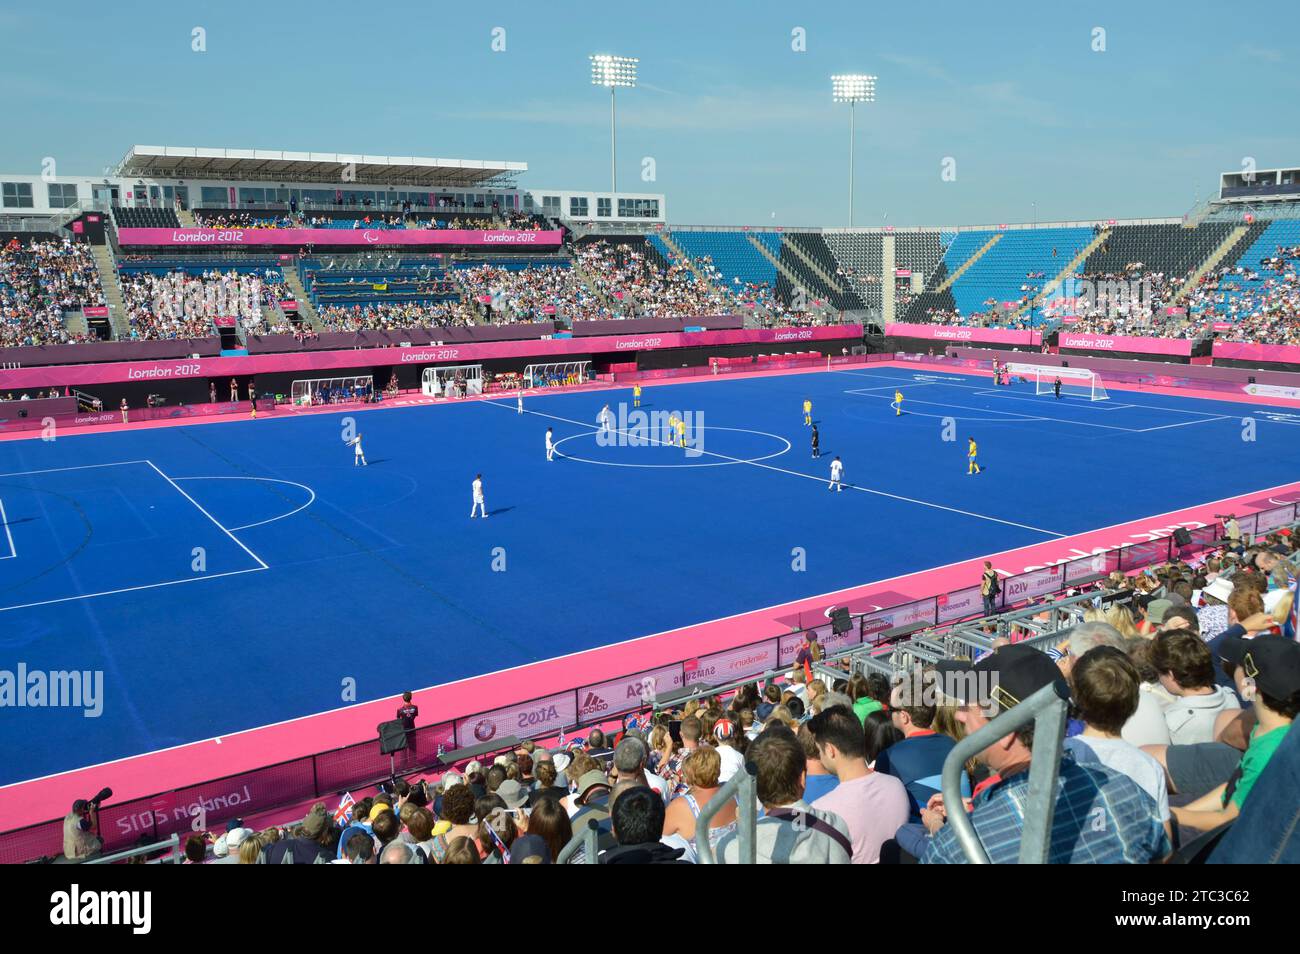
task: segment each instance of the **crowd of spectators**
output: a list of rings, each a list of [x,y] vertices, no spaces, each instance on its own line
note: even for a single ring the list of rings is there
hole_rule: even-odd
[[[1279,246],[1272,255],[1262,260],[1258,271],[1238,265],[1221,267],[1204,276],[1189,298],[1189,310],[1203,333],[1214,332],[1215,323],[1229,323],[1233,326],[1216,334],[1222,340],[1236,342],[1261,342],[1271,344],[1300,345],[1300,246]]]
[[[267,269],[259,273],[210,269],[196,275],[178,270],[159,275],[151,272],[121,275],[120,284],[132,340],[151,340],[210,337],[215,333],[214,318],[235,318],[248,333],[262,334],[288,333],[293,324],[275,308],[275,302],[291,300],[293,296],[278,269]]]
[[[569,265],[534,265],[520,269],[510,269],[494,264],[487,263],[457,270],[457,275],[470,298],[482,304],[488,320],[494,323],[540,321],[561,315],[585,317],[591,310],[601,308],[598,300],[591,295]]]
[[[197,226],[204,228],[231,229],[285,229],[301,227],[293,217],[286,215],[229,210],[213,211],[196,210],[193,214]]]
[[[648,253],[646,247],[612,243],[600,240],[575,247],[575,256],[598,290],[614,306],[601,308],[598,314],[584,316],[591,318],[622,317],[679,317],[728,313],[731,309],[726,295],[709,283],[700,281],[687,263],[672,262],[662,269]]]
[[[318,308],[317,313],[322,328],[327,331],[395,330],[411,328],[443,326],[465,326],[475,322],[475,314],[471,306],[459,301],[434,303],[372,302],[349,305],[330,305]]]
[[[64,313],[88,306],[104,306],[105,300],[94,258],[90,246],[65,239],[33,240],[24,243],[15,238],[0,248],[0,347],[58,344],[96,340],[90,333],[74,334],[65,326]]]

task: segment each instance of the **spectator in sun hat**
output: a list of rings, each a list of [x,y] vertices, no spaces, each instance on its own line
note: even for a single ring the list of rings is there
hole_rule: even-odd
[[[1169,854],[1170,844],[1152,798],[1129,778],[1102,766],[1081,766],[1068,752],[1061,759],[1056,786],[1056,803],[1047,856],[1048,863],[1148,863]],[[1034,731],[1032,723],[998,739],[976,756],[1001,778],[975,795],[970,807],[970,819],[992,863],[1017,863],[1028,793]],[[1049,685],[1062,700],[1069,698],[1069,689],[1056,664],[1036,648],[1010,644],[980,659],[972,668],[975,678],[968,700],[957,710],[957,719],[971,734]],[[945,806],[942,796],[934,796],[922,816],[933,835],[922,861],[926,863],[964,863],[967,859],[947,818],[948,811],[962,810],[964,806]],[[1080,826],[1078,818],[1091,817],[1094,823]]]
[[[1300,712],[1300,644],[1280,636],[1264,635],[1249,639],[1238,636],[1229,637],[1222,646],[1221,653],[1226,668],[1230,668],[1239,692],[1253,707],[1256,724],[1250,735],[1249,744],[1236,770],[1227,782],[1186,806],[1172,810],[1179,823],[1198,830],[1207,830],[1236,819],[1256,782],[1290,730],[1294,720]]]
[[[276,842],[266,849],[266,864],[328,864],[334,857],[334,841],[330,814],[323,803],[317,802],[309,811],[292,836]]]
[[[528,801],[528,793],[518,780],[506,779],[498,787],[495,794],[502,799],[508,809],[515,810],[523,807]]]
[[[239,859],[239,848],[244,840],[251,837],[255,837],[255,833],[250,829],[244,827],[236,821],[224,834],[217,838],[213,845],[213,854],[218,863],[237,863]]]

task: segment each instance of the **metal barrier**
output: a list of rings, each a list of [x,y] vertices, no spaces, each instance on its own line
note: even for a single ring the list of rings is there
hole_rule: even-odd
[[[738,772],[724,785],[715,794],[700,812],[695,821],[695,845],[698,864],[717,864],[709,836],[710,822],[725,805],[733,798],[737,800],[738,810],[737,833],[740,864],[757,864],[756,828],[757,820],[756,769],[748,760],[744,765],[744,771]]]
[[[95,857],[79,863],[82,864],[109,864],[130,859],[136,857],[170,849],[173,854],[173,859],[181,853],[179,835],[175,834],[161,842],[116,853],[111,855]]]
[[[1032,722],[1034,727],[1028,796],[1023,810],[1024,826],[1021,837],[1019,860],[1020,864],[1044,864],[1048,861],[1060,762],[1062,757],[1067,715],[1067,696],[1061,695],[1059,683],[1053,683],[1040,689],[1023,701],[959,742],[946,757],[942,772],[941,789],[947,812],[947,823],[953,827],[958,843],[971,864],[991,864],[983,844],[964,808],[961,793],[961,776],[966,762],[1001,738]]]
[[[580,850],[585,851],[584,864],[598,864],[598,834],[599,824],[594,820],[589,820],[584,830],[576,834],[561,850],[554,863],[559,864],[568,864],[575,854]]]

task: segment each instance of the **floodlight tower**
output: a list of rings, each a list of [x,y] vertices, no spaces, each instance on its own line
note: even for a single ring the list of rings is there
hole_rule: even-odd
[[[857,103],[870,103],[875,102],[876,76],[865,74],[838,74],[832,76],[833,102],[847,102],[850,106],[849,198],[849,226],[853,227],[854,213],[854,111]]]
[[[611,204],[617,191],[616,178],[616,116],[615,95],[617,87],[635,88],[639,59],[605,54],[589,55],[591,66],[591,84],[609,88],[610,94],[611,148]]]

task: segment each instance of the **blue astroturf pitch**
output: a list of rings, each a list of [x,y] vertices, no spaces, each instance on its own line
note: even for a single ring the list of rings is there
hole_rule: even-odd
[[[522,416],[511,399],[62,437],[0,443],[0,669],[103,671],[102,713],[87,719],[78,709],[6,708],[0,721],[0,783],[21,780],[339,707],[349,678],[361,702],[1269,487],[1296,479],[1296,417],[1269,408],[1117,391],[1105,402],[1035,396],[1031,385],[995,388],[984,378],[866,367],[822,373],[715,380],[645,388],[642,410],[688,412],[701,453],[597,440],[595,418],[608,401],[618,427],[631,409],[631,390],[529,396]],[[812,460],[800,406],[808,397],[821,432],[822,459]],[[342,436],[348,416],[362,436],[369,467],[356,467]],[[469,520],[471,481],[482,472],[490,519]],[[829,465],[836,454],[844,461],[845,492],[827,491]],[[984,474],[967,476],[966,437],[977,439]],[[546,462],[543,433],[553,426],[559,454]],[[906,395],[902,418],[891,407],[895,386]],[[1255,441],[1242,440],[1246,416],[1256,419]]]

